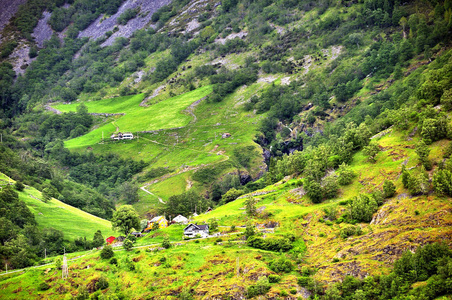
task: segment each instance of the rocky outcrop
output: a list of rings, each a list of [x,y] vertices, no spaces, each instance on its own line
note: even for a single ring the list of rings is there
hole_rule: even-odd
[[[26,0],[17,0],[13,1],[9,0],[0,0],[0,32],[5,28],[5,27],[9,22],[11,18],[18,10],[20,5],[26,3]],[[2,37],[1,33],[0,34],[0,44],[2,40]]]
[[[103,15],[99,16],[89,27],[79,33],[79,37],[87,37],[97,39],[104,36],[106,32],[111,31],[113,32],[115,27],[118,29],[101,45],[103,46],[108,46],[112,44],[117,37],[130,37],[135,31],[143,28],[150,23],[152,15],[161,7],[170,3],[172,0],[126,0],[118,10],[117,13],[108,18],[104,19]],[[128,9],[133,9],[138,7],[140,12],[135,19],[130,20],[126,25],[117,25],[117,18]]]
[[[43,14],[42,18],[39,20],[37,25],[34,29],[32,34],[31,34],[34,38],[38,47],[42,48],[45,41],[49,40],[51,37],[53,33],[53,31],[49,24],[47,23],[51,17],[51,13],[47,11],[44,11]]]

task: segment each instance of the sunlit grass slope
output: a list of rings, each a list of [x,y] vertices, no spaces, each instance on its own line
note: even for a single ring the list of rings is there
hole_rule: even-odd
[[[120,116],[113,122],[102,126],[92,131],[86,135],[67,141],[65,145],[69,148],[83,147],[95,144],[101,141],[103,131],[105,137],[109,137],[109,135],[116,131],[128,132],[147,131],[172,128],[184,126],[188,124],[192,118],[191,116],[182,112],[185,109],[192,103],[208,95],[212,90],[212,86],[206,86],[190,92],[170,98],[147,107],[142,107],[139,105],[144,98],[144,94],[135,95],[95,101],[85,102],[90,113],[124,113],[124,116]],[[66,105],[62,104],[53,106],[59,110],[65,112],[75,111],[79,103],[73,103]]]
[[[42,198],[40,192],[32,188],[28,188],[21,192],[19,194],[20,199],[24,201],[33,213],[40,228],[51,227],[63,231],[64,235],[66,239],[73,239],[86,236],[87,238],[91,239],[96,231],[100,230],[105,238],[106,237],[116,234],[111,230],[111,223],[108,221],[80,210],[53,198],[50,202],[45,203],[38,199]]]
[[[34,215],[39,228],[52,227],[63,232],[66,239],[70,239],[71,240],[80,237],[86,237],[91,239],[96,231],[100,230],[105,238],[116,233],[112,230],[110,221],[98,217],[85,212],[55,199],[53,199],[47,203],[41,202],[42,197],[41,192],[31,187],[26,187],[23,191],[18,193],[21,200],[24,201]],[[0,173],[0,178],[9,182],[15,182],[2,173]]]

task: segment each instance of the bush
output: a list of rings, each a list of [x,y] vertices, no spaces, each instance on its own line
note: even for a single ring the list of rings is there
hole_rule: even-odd
[[[396,191],[396,188],[393,182],[389,180],[385,180],[383,186],[383,196],[385,199],[390,198],[394,196]]]
[[[353,180],[353,179],[356,175],[356,174],[349,166],[344,163],[341,165],[340,165],[336,173],[338,176],[337,181],[340,185],[344,186],[350,184]]]
[[[109,259],[113,257],[114,255],[113,249],[111,245],[107,245],[101,250],[100,257],[103,259]]]
[[[123,243],[123,248],[127,251],[131,250],[133,247],[133,243],[128,237]]]
[[[171,244],[168,236],[166,235],[163,240],[162,245],[163,248],[168,249],[171,247]]]
[[[25,185],[20,181],[16,181],[15,184],[15,189],[18,191],[23,191],[25,187]]]
[[[96,282],[96,287],[98,290],[102,290],[108,288],[109,285],[108,280],[105,276],[102,275],[99,279],[97,283]]]
[[[252,298],[259,295],[265,295],[270,289],[270,285],[267,278],[265,277],[261,277],[256,283],[256,284],[249,286],[247,290],[247,296],[248,298]]]
[[[271,274],[268,277],[269,284],[270,283],[276,283],[280,282],[281,278],[279,275]]]
[[[41,282],[39,285],[38,289],[41,291],[45,291],[49,289],[50,289],[50,285],[49,284],[45,282]]]
[[[118,263],[117,258],[114,257],[110,259],[109,263],[112,264],[117,265]]]
[[[284,257],[281,256],[279,259],[276,259],[270,262],[269,266],[272,271],[279,273],[288,273],[292,271],[293,270],[293,266],[292,262]]]
[[[340,230],[340,233],[341,237],[345,239],[346,238],[350,236],[363,234],[362,233],[361,227],[357,225],[353,226],[354,225],[348,225]]]
[[[280,251],[286,252],[293,248],[293,246],[290,240],[286,238],[266,238],[266,239],[256,236],[252,236],[247,239],[247,241],[248,245],[255,248],[266,250],[275,251],[279,252]]]
[[[371,197],[365,195],[361,195],[353,198],[349,205],[349,212],[351,220],[355,220],[359,222],[370,222],[374,213],[375,213],[378,207],[377,202]]]

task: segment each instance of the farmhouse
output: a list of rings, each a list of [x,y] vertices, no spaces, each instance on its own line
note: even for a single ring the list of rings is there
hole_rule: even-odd
[[[153,229],[153,224],[156,223],[158,224],[158,228],[164,228],[168,227],[168,222],[165,218],[164,216],[157,216],[155,217],[149,221],[148,220],[148,225],[146,229],[144,230],[145,232],[149,231]]]
[[[113,236],[111,236],[107,238],[106,241],[107,245],[109,245],[113,243],[115,239],[115,237]]]
[[[199,234],[202,237],[207,237],[209,234],[209,229],[208,225],[200,225],[194,224],[190,224],[185,228],[184,229],[184,235],[188,237],[194,237]]]
[[[173,223],[186,224],[188,223],[188,219],[185,217],[181,215],[179,215],[172,220]]]
[[[130,140],[134,138],[133,134],[131,133],[123,133],[119,132],[118,134],[113,134],[111,135],[111,139],[116,140],[122,140],[126,139]]]

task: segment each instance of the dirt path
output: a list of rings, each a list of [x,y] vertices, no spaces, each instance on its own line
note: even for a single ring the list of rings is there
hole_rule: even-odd
[[[156,195],[146,189],[147,186],[144,186],[140,187],[140,189],[149,194],[154,196],[158,198],[159,202],[163,203],[161,204],[165,204],[167,203],[163,201],[163,199]]]
[[[147,187],[157,183],[173,177],[193,170],[198,170],[199,168],[220,163],[229,160],[229,156],[222,153],[223,159],[217,162],[212,163],[208,164],[203,164],[195,166],[188,166],[176,172],[163,175],[147,183],[140,188],[141,190],[158,198],[159,202],[166,204],[159,196],[147,190]],[[150,142],[167,147],[176,147],[182,149],[194,151],[204,153],[209,153],[209,152],[185,147],[169,145],[161,143],[157,141],[146,138],[141,138]]]

